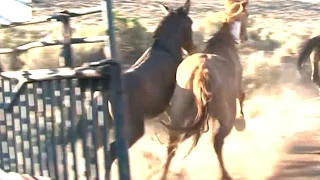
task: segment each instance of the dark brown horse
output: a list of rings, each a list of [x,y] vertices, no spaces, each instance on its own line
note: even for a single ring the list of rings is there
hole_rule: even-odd
[[[151,48],[150,48],[138,59],[136,63],[123,74],[123,90],[124,94],[123,99],[124,124],[123,125],[126,139],[129,147],[130,147],[143,136],[145,127],[144,123],[144,119],[153,118],[163,113],[169,104],[173,94],[175,86],[175,77],[177,68],[182,61],[182,47],[190,54],[194,47],[192,35],[192,20],[188,15],[190,7],[190,0],[187,0],[182,7],[172,10],[165,6],[161,5],[162,8],[167,14],[159,25],[154,33],[154,42]],[[107,170],[110,170],[112,162],[116,159],[116,152],[115,141],[110,146],[110,150],[108,154],[112,161]]]
[[[177,83],[171,103],[170,115],[171,121],[170,125],[164,124],[169,130],[169,137],[168,156],[165,165],[162,180],[166,178],[171,161],[180,142],[192,136],[195,138],[192,147],[188,153],[195,147],[202,133],[208,130],[209,119],[217,119],[220,125],[217,133],[214,137],[214,148],[219,161],[222,173],[222,179],[232,179],[224,166],[222,155],[222,149],[225,137],[230,133],[234,124],[236,116],[236,99],[243,97],[242,84],[242,68],[235,44],[247,40],[247,22],[248,14],[246,10],[247,2],[233,2],[231,6],[228,10],[226,18],[220,30],[207,42],[207,46],[203,52],[192,55],[188,57],[179,65],[176,76]]]
[[[319,73],[319,69],[318,64],[320,60],[320,35],[319,35],[312,38],[311,38],[307,41],[306,42],[303,47],[299,53],[298,60],[298,64],[297,64],[299,72],[301,73],[301,69],[303,64],[307,59],[308,55],[309,56],[312,69],[312,71],[311,78],[314,83],[318,85],[319,93],[320,91],[320,86]]]

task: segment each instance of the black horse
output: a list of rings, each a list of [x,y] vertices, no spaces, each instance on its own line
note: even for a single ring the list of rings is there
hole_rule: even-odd
[[[148,118],[152,118],[156,117],[165,111],[171,100],[175,86],[175,77],[177,68],[182,61],[182,49],[184,49],[190,54],[193,50],[194,47],[192,35],[192,20],[188,15],[190,8],[190,0],[187,0],[183,6],[173,10],[161,4],[162,10],[167,14],[154,32],[154,41],[152,47],[147,50],[137,61],[134,65],[124,72],[122,77],[123,81],[123,101],[124,123],[123,125],[126,139],[129,147],[130,147],[144,135],[144,120]],[[108,173],[110,173],[111,165],[116,158],[116,149],[115,142],[111,142],[110,149],[108,155],[112,161],[107,168]]]

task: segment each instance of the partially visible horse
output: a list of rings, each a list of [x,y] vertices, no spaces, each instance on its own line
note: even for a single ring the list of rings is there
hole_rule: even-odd
[[[299,72],[301,73],[301,69],[303,64],[307,59],[308,55],[309,56],[311,64],[312,70],[311,78],[314,83],[318,85],[319,92],[320,92],[320,88],[319,69],[319,64],[318,66],[320,59],[320,35],[316,35],[318,36],[313,37],[306,41],[298,56],[298,60],[297,64]]]
[[[228,9],[223,25],[220,29],[207,43],[205,50],[201,53],[194,54],[188,57],[179,65],[176,76],[176,87],[171,101],[170,112],[171,124],[162,123],[169,129],[169,145],[167,151],[168,155],[162,176],[162,180],[166,178],[171,161],[174,156],[180,142],[192,136],[195,138],[192,147],[188,153],[196,146],[202,133],[208,130],[209,122],[210,119],[217,119],[220,125],[217,133],[214,137],[214,148],[219,161],[222,173],[222,179],[231,179],[224,165],[222,154],[222,149],[225,137],[230,133],[234,124],[236,116],[236,100],[242,96],[242,68],[237,51],[236,44],[247,40],[247,23],[248,13],[246,10],[247,1],[233,2]]]
[[[153,36],[154,40],[152,47],[147,50],[137,61],[134,65],[124,72],[122,77],[123,81],[123,95],[124,129],[124,135],[127,141],[129,147],[130,147],[143,136],[145,130],[144,119],[156,117],[165,111],[172,97],[175,86],[175,77],[177,68],[182,61],[182,48],[191,53],[194,47],[192,35],[192,20],[188,15],[190,8],[190,0],[186,0],[185,4],[182,7],[172,10],[165,6],[161,5],[163,11],[167,14],[155,31]],[[107,170],[110,171],[111,165],[116,158],[116,149],[115,142],[110,143],[110,149],[108,155],[112,161]]]

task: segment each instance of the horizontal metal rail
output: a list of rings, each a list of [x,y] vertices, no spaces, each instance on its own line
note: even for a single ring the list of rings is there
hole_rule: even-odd
[[[20,93],[27,83],[31,83],[31,82],[51,80],[66,79],[79,78],[77,79],[84,78],[94,78],[106,76],[110,73],[108,69],[108,66],[118,64],[118,62],[112,59],[106,59],[96,62],[90,63],[86,66],[82,67],[71,68],[67,67],[63,68],[45,69],[34,70],[24,71],[9,71],[0,73],[0,75],[3,79],[16,80],[17,84],[13,88],[11,92],[12,94],[10,99],[11,99],[10,103],[5,103],[0,106],[0,108],[7,110],[11,109],[16,100]]]
[[[53,21],[60,21],[61,16],[76,17],[80,16],[93,14],[102,12],[100,5],[99,7],[85,8],[79,10],[75,10],[69,11],[71,10],[65,10],[59,11],[53,15],[49,16],[38,17],[31,20],[32,21],[21,23],[13,23],[9,25],[2,25],[1,24],[0,29],[10,28],[20,26],[30,25],[48,22]]]
[[[19,47],[13,48],[0,48],[0,54],[5,54],[23,51],[29,50],[35,48],[50,46],[63,45],[65,41],[61,40],[42,40],[44,41],[39,41],[33,42],[18,46]],[[108,40],[108,36],[91,36],[93,37],[75,38],[71,38],[71,44],[92,43],[101,42],[104,42]]]

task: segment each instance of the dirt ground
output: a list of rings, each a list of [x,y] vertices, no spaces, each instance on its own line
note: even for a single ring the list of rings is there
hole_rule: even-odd
[[[248,9],[250,14],[251,26],[249,27],[250,41],[239,47],[241,58],[244,68],[244,75],[245,89],[248,94],[245,104],[245,112],[247,123],[247,129],[243,132],[232,131],[226,140],[224,148],[224,157],[227,169],[235,179],[244,180],[289,180],[320,179],[320,99],[308,99],[318,96],[317,88],[311,83],[308,76],[300,77],[295,68],[297,51],[302,42],[312,34],[320,33],[320,2],[302,1],[293,0],[289,1],[283,0],[274,1],[270,0],[251,0]],[[187,141],[181,145],[171,167],[169,180],[195,180],[219,179],[220,175],[218,163],[212,144],[212,136],[214,129],[202,136],[198,145],[190,155],[184,159],[185,151],[191,143]],[[160,134],[161,140],[166,141],[166,132],[154,121],[149,121],[146,130],[146,135],[130,149],[130,158],[132,178],[141,180],[158,179],[166,156],[166,146],[154,140],[152,136],[155,132]],[[184,0],[174,1],[164,0],[160,1],[152,0],[114,0],[114,8],[129,17],[139,17],[142,23],[149,28],[154,28],[161,18],[162,14],[156,3],[161,2],[173,7],[183,4]],[[99,5],[100,1],[96,0],[79,1],[47,0],[35,8],[35,14],[47,15],[58,9],[67,9],[89,7]],[[221,10],[222,6],[219,0],[192,0],[191,16],[195,21],[205,17],[207,13]],[[95,23],[101,18],[97,17],[93,19],[81,19],[82,23]],[[114,166],[113,173],[118,169]],[[115,173],[112,179],[117,179]]]
[[[320,179],[320,130],[319,105],[318,100],[306,101],[305,99],[318,96],[315,86],[309,83],[302,83],[295,67],[297,51],[302,42],[311,35],[319,32],[320,22],[318,16],[320,2],[316,3],[296,1],[265,1],[251,1],[248,10],[253,24],[249,29],[251,33],[251,41],[239,48],[245,70],[244,74],[248,98],[245,104],[245,110],[248,126],[245,132],[238,132],[234,130],[227,139],[224,149],[224,157],[227,168],[235,179],[255,180]],[[220,173],[217,159],[212,146],[212,132],[204,134],[200,143],[187,159],[182,159],[191,143],[187,141],[179,147],[178,154],[171,167],[170,179],[174,180],[181,179],[196,179],[200,180],[219,179]],[[166,156],[165,146],[158,143],[146,136],[130,150],[131,169],[134,179],[158,179]],[[197,19],[204,18],[207,12],[220,10],[221,6],[218,1],[192,1],[192,18]],[[136,3],[134,12],[139,12],[139,16],[145,17],[145,23],[151,26],[159,19],[155,18],[149,19],[149,14],[140,12],[147,5],[151,10],[152,2],[158,1],[149,1],[139,4],[140,1],[131,1],[125,5],[116,1],[114,7],[122,8],[132,15],[136,14],[128,7]],[[165,131],[160,131],[161,127],[150,122],[147,131],[151,135],[155,131],[162,135],[164,142],[167,138]],[[161,1],[174,6],[182,2]],[[259,39],[254,39],[253,32],[258,33]],[[307,75],[302,79],[308,79]]]

